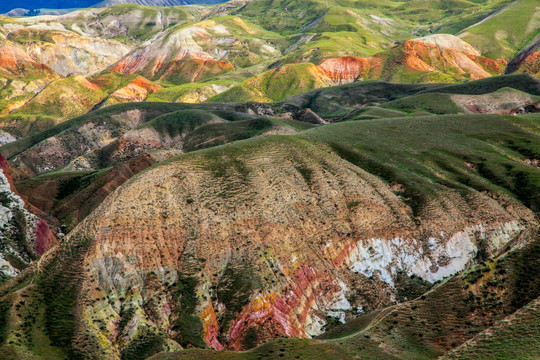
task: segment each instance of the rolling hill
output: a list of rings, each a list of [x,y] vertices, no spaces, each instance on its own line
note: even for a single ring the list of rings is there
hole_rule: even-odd
[[[236,1],[210,6],[147,6],[129,3],[99,8],[78,10],[64,15],[0,19],[0,29],[6,49],[5,53],[20,59],[18,81],[12,84],[8,75],[13,70],[12,59],[0,65],[4,93],[10,94],[0,101],[0,121],[9,122],[16,117],[15,127],[24,126],[36,119],[36,114],[20,111],[32,98],[53,85],[51,81],[58,77],[84,76],[90,81],[115,74],[138,75],[152,82],[152,91],[147,91],[148,85],[135,84],[117,94],[107,93],[101,99],[81,108],[75,100],[73,108],[61,112],[74,115],[97,106],[106,106],[131,99],[170,102],[275,101],[313,89],[369,79],[406,83],[462,82],[512,72],[538,74],[535,47],[538,32],[535,13],[523,10],[531,6],[528,0],[505,1],[493,0],[480,3],[462,2],[451,9],[446,2],[418,2],[416,11],[411,11],[406,5],[388,1],[376,4],[362,1],[326,1],[294,2],[253,0],[248,2]],[[6,125],[3,140],[9,141],[29,131]],[[36,129],[63,121],[63,115],[54,113]],[[70,82],[75,88],[65,92],[78,92],[78,82]],[[515,31],[512,24],[517,21],[523,29]],[[485,37],[497,33],[496,39]]]

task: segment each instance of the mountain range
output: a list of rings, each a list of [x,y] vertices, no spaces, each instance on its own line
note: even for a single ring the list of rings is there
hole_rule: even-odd
[[[60,15],[0,18],[0,355],[7,359],[108,359],[112,360],[241,359],[531,359],[540,358],[540,244],[540,8],[535,0],[438,1],[290,0],[235,0],[213,5],[151,6],[110,2]]]
[[[94,7],[106,7],[115,5],[132,3],[147,6],[178,6],[194,4],[217,4],[223,2],[222,0],[107,0],[103,1],[95,0],[74,0],[70,1],[56,0],[30,0],[24,2],[20,8],[14,7],[13,3],[6,1],[0,1],[0,13],[7,13],[11,16],[23,16],[28,14],[30,10],[38,10],[42,9],[49,10],[54,9],[58,10],[65,9],[76,9]]]

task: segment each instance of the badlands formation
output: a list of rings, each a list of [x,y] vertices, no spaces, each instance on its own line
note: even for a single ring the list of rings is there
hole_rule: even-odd
[[[0,17],[0,357],[8,359],[108,359],[112,360],[233,359],[530,359],[540,358],[539,295],[540,127],[539,8],[536,0],[436,1],[410,2],[237,0],[213,5],[170,1],[105,2],[59,15]]]

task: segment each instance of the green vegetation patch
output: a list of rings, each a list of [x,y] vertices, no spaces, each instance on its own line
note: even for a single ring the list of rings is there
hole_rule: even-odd
[[[163,336],[145,328],[144,330],[137,335],[121,353],[120,360],[144,360],[157,353],[164,350],[166,344]]]
[[[198,299],[196,295],[196,290],[199,283],[198,279],[193,276],[181,275],[172,287],[172,293],[177,302],[175,309],[176,320],[172,323],[172,329],[179,332],[175,339],[178,343],[184,347],[191,347],[206,348],[207,346],[203,339],[203,327],[201,319],[196,314],[196,309],[198,305]]]
[[[225,305],[225,312],[220,320],[222,326],[220,336],[222,341],[226,341],[226,335],[231,322],[238,313],[240,313],[244,306],[249,303],[251,295],[258,289],[262,288],[262,282],[258,275],[246,264],[234,265],[230,264],[221,276],[216,286],[215,293],[218,300]]]
[[[39,290],[42,294],[46,311],[45,324],[45,332],[55,346],[65,350],[69,354],[75,358],[83,356],[82,349],[76,345],[76,336],[80,323],[77,315],[83,280],[83,260],[86,253],[93,244],[93,240],[89,238],[80,238],[68,243],[64,243],[57,257],[47,267],[38,283]],[[84,351],[87,355],[97,350],[97,343],[90,333],[86,333],[82,340],[84,344]]]

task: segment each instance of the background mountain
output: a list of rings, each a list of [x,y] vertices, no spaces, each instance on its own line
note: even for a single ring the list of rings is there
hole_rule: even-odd
[[[20,8],[27,11],[37,9],[73,9],[93,7],[106,7],[114,5],[131,3],[136,4],[150,6],[177,6],[195,4],[215,4],[225,2],[221,0],[108,0],[104,1],[94,0],[75,0],[71,1],[55,0],[30,0],[20,4],[14,4],[7,1],[0,1],[0,13],[7,13],[14,9]],[[9,15],[12,16],[23,16],[27,14],[23,12],[19,11]]]
[[[84,8],[89,7],[93,5],[99,1],[92,0],[85,0],[63,1],[54,0],[50,1],[42,0],[32,0],[17,4],[12,2],[6,1],[0,1],[0,13],[5,13],[13,9],[18,8],[23,8],[31,10],[34,9],[46,8],[51,9],[59,9]]]
[[[217,4],[225,2],[224,0],[106,0],[97,3],[92,6],[97,7],[105,7],[122,4],[129,4],[129,3],[147,6],[176,6],[196,4]]]

